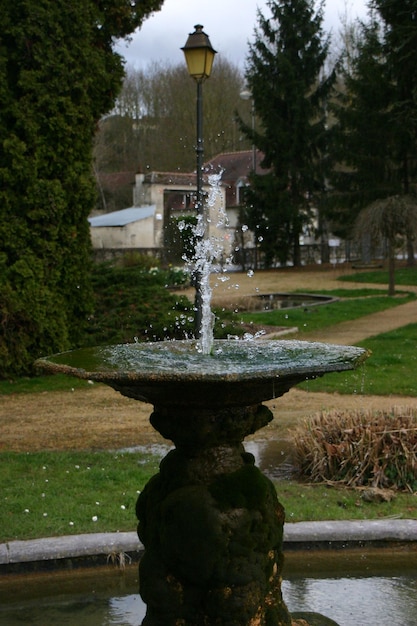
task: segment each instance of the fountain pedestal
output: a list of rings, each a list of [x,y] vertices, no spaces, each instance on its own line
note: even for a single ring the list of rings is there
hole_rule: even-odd
[[[140,564],[140,593],[147,605],[146,626],[187,624],[195,626],[216,624],[241,626],[247,624],[291,625],[291,619],[281,596],[281,574],[283,559],[281,550],[284,519],[284,509],[278,501],[273,484],[255,467],[253,455],[246,453],[242,444],[243,438],[269,422],[273,416],[266,407],[260,405],[240,408],[232,407],[214,410],[155,409],[150,421],[162,435],[174,441],[177,447],[162,460],[159,473],[147,485],[137,501],[138,533],[147,550]]]
[[[138,533],[146,548],[140,566],[140,592],[148,607],[143,626],[290,626],[297,623],[292,621],[281,596],[282,548],[284,510],[278,500],[273,484],[255,467],[253,456],[245,452],[242,442],[245,437],[263,427],[273,418],[262,402],[282,395],[298,382],[330,372],[350,370],[361,364],[368,355],[362,348],[295,341],[214,341],[213,355],[201,355],[193,341],[97,347],[65,353],[37,361],[38,367],[50,372],[60,372],[105,383],[127,396],[153,404],[152,424],[164,437],[173,441],[177,447],[161,461],[159,473],[150,480],[137,501]]]

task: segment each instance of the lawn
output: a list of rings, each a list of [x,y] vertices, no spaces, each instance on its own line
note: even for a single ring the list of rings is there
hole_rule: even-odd
[[[0,508],[0,541],[86,533],[127,531],[135,529],[135,505],[138,494],[149,479],[158,470],[158,458],[138,453],[70,451],[62,452],[18,453],[4,452],[0,454],[1,473],[0,478],[0,489],[2,504]]]
[[[4,451],[0,453],[1,472],[0,485],[2,504],[0,511],[0,541],[83,533],[135,530],[135,503],[138,494],[149,479],[157,471],[158,459],[149,455],[117,452],[70,452],[13,453]],[[417,323],[365,340],[360,345],[372,351],[372,356],[359,371],[340,374],[328,374],[325,378],[303,383],[310,391],[417,396],[417,384],[415,378],[417,354]],[[358,491],[305,484],[295,481],[275,482],[280,499],[285,507],[288,521],[339,519],[371,519],[385,517],[417,517],[417,507],[415,495],[400,493],[394,501],[381,504],[363,502]],[[325,293],[342,299],[338,302],[311,308],[240,314],[244,321],[277,326],[297,326],[302,334],[390,308],[414,299],[415,295],[404,292],[395,298],[384,295],[384,289],[340,289]],[[88,386],[87,382],[63,376],[49,377],[42,376],[11,381],[0,381],[0,393],[27,393],[69,389],[79,386]],[[343,279],[383,284],[387,279],[383,272],[364,272]],[[417,270],[397,270],[397,285],[417,285]]]
[[[371,351],[372,355],[358,370],[339,374],[327,374],[323,378],[302,383],[300,387],[313,392],[318,391],[332,393],[356,393],[376,395],[384,395],[417,396],[417,381],[416,377],[417,361],[417,323],[416,323],[367,339],[357,344]]]
[[[2,504],[0,508],[0,542],[30,539],[42,537],[101,532],[136,531],[135,505],[138,494],[152,475],[157,472],[159,458],[137,453],[105,452],[63,452],[15,453],[2,452],[0,456],[2,470],[0,484]],[[304,484],[297,481],[274,481],[280,499],[286,510],[287,522],[301,521],[357,519],[376,519],[389,516],[408,518],[417,516],[417,503],[415,495],[400,493],[393,501],[381,504],[365,502],[358,491],[317,485]]]
[[[327,304],[289,309],[281,309],[270,311],[241,313],[240,317],[244,322],[262,325],[289,327],[297,327],[300,335],[304,333],[319,330],[343,322],[356,320],[361,317],[389,309],[403,304],[416,298],[415,293],[404,293],[400,296],[391,297],[384,295],[372,295],[372,289],[356,290],[325,291],[320,293],[331,296],[338,296],[342,293],[344,299]]]

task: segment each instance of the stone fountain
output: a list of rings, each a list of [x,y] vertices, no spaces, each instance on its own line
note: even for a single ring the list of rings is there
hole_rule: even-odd
[[[262,402],[279,397],[299,382],[331,372],[350,370],[360,365],[368,354],[361,348],[295,341],[213,340],[210,277],[214,259],[222,254],[222,247],[208,236],[208,212],[214,213],[222,173],[209,175],[210,193],[203,206],[201,183],[202,167],[202,140],[198,123],[197,160],[197,205],[196,248],[190,273],[197,278],[195,314],[198,340],[141,343],[81,349],[38,360],[37,365],[46,372],[67,374],[107,384],[124,395],[154,405],[150,420],[156,431],[176,445],[162,461],[159,473],[151,479],[137,500],[138,534],[146,549],[140,563],[140,593],[148,609],[142,626],[292,626],[322,626],[335,623],[328,620],[293,621],[282,598],[281,589],[284,512],[272,483],[255,465],[253,455],[246,452],[242,443],[245,437],[268,424],[274,416]],[[190,51],[209,48],[211,56],[215,53],[201,26],[189,37],[197,42],[182,48]],[[223,207],[214,221],[220,231],[226,215]],[[197,74],[198,82],[208,75],[204,60],[204,72]],[[199,61],[207,59],[207,55],[198,54]]]
[[[215,340],[209,354],[203,354],[197,342],[191,340],[131,344],[81,349],[38,360],[37,365],[46,372],[59,372],[107,384],[124,395],[154,405],[150,420],[155,429],[176,445],[162,461],[159,473],[151,479],[137,500],[138,534],[145,547],[145,553],[140,563],[140,593],[148,609],[142,626],[288,626],[310,622],[292,620],[281,595],[282,553],[284,510],[278,500],[274,486],[255,465],[253,456],[246,452],[242,443],[245,437],[268,424],[272,418],[271,412],[262,402],[282,395],[299,382],[331,372],[350,370],[360,365],[368,355],[362,348],[295,341]],[[331,624],[324,619],[310,624]]]

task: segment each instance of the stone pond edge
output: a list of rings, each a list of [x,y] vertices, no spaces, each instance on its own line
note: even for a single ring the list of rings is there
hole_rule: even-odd
[[[76,560],[88,561],[100,559],[118,564],[126,554],[128,559],[135,559],[145,550],[135,532],[116,532],[61,536],[22,541],[16,540],[0,544],[0,571],[9,571],[9,566],[18,565],[31,569],[34,564],[49,564],[48,569],[58,569],[66,563]],[[392,545],[417,541],[417,519],[382,519],[380,520],[363,520],[286,523],[284,529],[284,550],[336,549],[359,546],[388,547]]]

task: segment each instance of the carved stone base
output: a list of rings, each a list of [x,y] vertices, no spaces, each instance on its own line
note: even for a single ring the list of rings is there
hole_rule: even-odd
[[[146,549],[140,564],[140,593],[148,608],[143,626],[291,626],[291,619],[281,596],[282,542],[284,511],[277,498],[274,486],[255,466],[253,456],[245,452],[241,441],[245,435],[269,421],[270,417],[265,407],[251,407],[244,409],[230,409],[194,415],[192,411],[173,416],[155,411],[151,419],[160,432],[170,430],[170,437],[178,446],[161,461],[159,473],[150,480],[137,501],[138,534]]]

